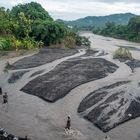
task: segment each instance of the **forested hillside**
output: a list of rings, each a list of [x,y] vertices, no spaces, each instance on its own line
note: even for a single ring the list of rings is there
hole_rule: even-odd
[[[43,7],[39,4],[35,2],[30,2],[32,3],[20,4],[14,7],[10,10],[3,7],[0,7],[0,50],[10,50],[29,49],[38,48],[44,46],[49,46],[53,45],[56,47],[65,47],[72,48],[78,45],[84,44],[89,45],[89,43],[88,39],[79,36],[76,32],[71,29],[67,28],[64,24],[56,22],[53,19]]]
[[[84,18],[79,19],[71,21],[67,21],[59,20],[57,21],[64,22],[66,25],[71,26],[72,26],[79,29],[88,29],[94,26],[97,27],[104,27],[107,22],[113,22],[117,24],[126,25],[130,19],[131,18],[135,16],[135,15],[130,13],[127,13],[123,14],[114,14],[106,16],[88,16]]]
[[[112,22],[109,22],[105,24],[107,25],[103,28],[95,28],[91,29],[93,30],[93,33],[99,34],[101,35],[113,37],[117,38],[124,39],[132,41],[140,42],[140,16],[136,16],[132,18],[131,18],[127,25],[118,25]]]

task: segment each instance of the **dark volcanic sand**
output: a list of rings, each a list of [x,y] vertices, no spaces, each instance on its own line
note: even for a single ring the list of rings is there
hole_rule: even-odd
[[[36,72],[31,75],[30,77],[33,77],[40,74],[44,72],[46,70],[40,70]]]
[[[134,69],[140,67],[140,60],[136,59],[133,59],[133,60],[126,63],[132,70],[133,73],[134,71]]]
[[[39,53],[36,54],[32,56],[23,58],[24,59],[21,59],[13,64],[11,68],[12,69],[23,69],[35,67],[51,62],[57,59],[58,59],[68,56],[72,55],[78,52],[76,49],[56,49],[42,48],[44,49],[40,49]]]
[[[83,117],[87,119],[103,131],[106,132],[119,125],[120,124],[125,122],[129,120],[137,117],[140,116],[140,94],[139,96],[140,89],[138,88],[139,86],[139,82],[132,82],[126,81],[122,81],[99,89],[89,94],[80,104],[78,110],[79,113],[83,114]]]
[[[70,90],[71,90],[75,87],[84,83],[105,77],[106,76],[110,73],[111,73],[115,72],[118,67],[118,66],[104,59],[98,58],[89,58],[91,59],[87,59],[71,60],[63,62],[57,66],[53,70],[48,73],[38,77],[31,81],[25,86],[21,89],[22,91],[39,97],[50,102],[54,102],[59,99],[63,97],[67,94],[68,94]]]
[[[113,56],[113,59],[117,59],[121,62],[125,62],[129,60],[129,58],[127,57],[121,58],[123,57],[117,56]]]
[[[86,49],[86,54],[82,55],[81,57],[82,57],[95,56],[95,54],[99,51],[93,50],[89,50],[91,49],[87,50]]]
[[[17,72],[13,72],[8,80],[8,83],[14,83],[18,81],[25,73],[30,72],[28,71],[19,71]]]

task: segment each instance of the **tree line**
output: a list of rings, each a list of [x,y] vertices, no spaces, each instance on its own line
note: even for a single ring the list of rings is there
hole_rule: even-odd
[[[30,49],[37,48],[45,46],[50,46],[52,45],[57,46],[61,46],[71,48],[75,47],[77,45],[90,45],[90,43],[88,39],[84,37],[79,36],[77,32],[67,27],[62,23],[53,20],[53,19],[49,14],[40,4],[35,2],[30,2],[32,3],[20,4],[16,6],[15,6],[10,10],[3,7],[0,7],[0,50],[11,50],[16,49],[14,50],[25,49]]]
[[[100,28],[92,27],[92,29],[90,29],[94,32],[93,33],[106,36],[113,37],[121,39],[123,39],[131,41],[140,42],[140,16],[136,16],[132,18],[131,18],[128,23],[127,25],[118,25],[112,22],[107,22],[105,26],[106,27]]]

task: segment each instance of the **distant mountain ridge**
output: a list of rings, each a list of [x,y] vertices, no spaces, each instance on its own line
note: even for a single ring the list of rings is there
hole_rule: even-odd
[[[88,26],[102,27],[108,22],[113,22],[117,24],[126,25],[131,18],[137,15],[130,13],[123,13],[125,14],[119,13],[121,14],[115,14],[104,16],[88,16],[84,18],[82,18],[75,20],[71,21],[67,21],[59,19],[56,21],[62,22],[67,25],[70,26],[81,28],[82,27],[90,27]]]

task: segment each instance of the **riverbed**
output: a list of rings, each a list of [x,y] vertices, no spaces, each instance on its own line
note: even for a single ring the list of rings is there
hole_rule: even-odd
[[[118,49],[118,46],[128,46],[134,58],[140,60],[140,54],[139,50],[140,48],[140,44],[112,38],[99,36],[89,33],[85,33],[82,35],[89,37],[91,44],[91,48],[99,52],[92,57],[97,58],[101,58],[106,60],[115,64],[119,67],[114,73],[109,73],[106,77],[88,82],[84,84],[78,86],[72,89],[65,97],[60,99],[54,103],[50,103],[43,100],[35,96],[30,95],[20,91],[28,82],[34,79],[51,71],[64,61],[76,58],[86,54],[86,53],[83,49],[72,55],[63,57],[53,61],[41,65],[33,68],[28,68],[17,70],[10,70],[9,73],[3,73],[4,66],[7,60],[0,61],[0,70],[1,74],[0,79],[0,84],[3,88],[4,91],[8,92],[9,98],[9,103],[8,112],[5,112],[2,107],[2,104],[0,104],[0,126],[5,128],[10,133],[23,137],[27,135],[33,140],[71,140],[102,140],[107,135],[113,140],[138,140],[140,135],[139,126],[140,128],[140,119],[138,116],[136,119],[128,121],[122,124],[111,130],[107,133],[102,132],[102,131],[90,122],[85,119],[80,115],[77,112],[79,105],[84,98],[92,92],[101,88],[112,84],[119,81],[126,81],[130,80],[135,81],[140,81],[140,75],[139,68],[136,68],[133,73],[130,67],[124,63],[113,59],[114,50]],[[26,73],[16,82],[11,84],[7,83],[11,73],[24,70],[30,70]],[[71,115],[72,129],[69,134],[65,133],[64,129],[67,119],[67,115]],[[11,64],[22,58],[18,57],[19,58],[7,59]],[[39,71],[41,71],[40,73],[32,77],[31,75]],[[105,55],[100,55],[103,51]]]

